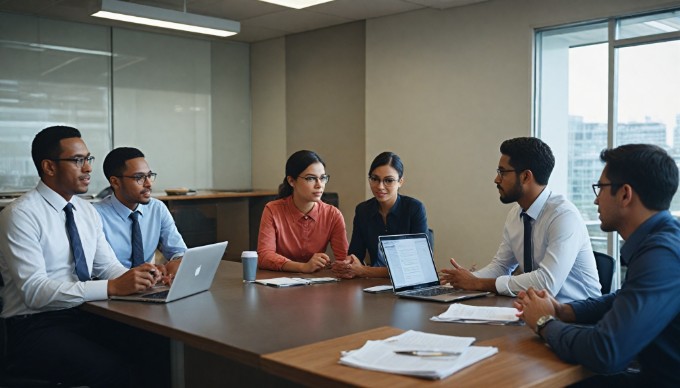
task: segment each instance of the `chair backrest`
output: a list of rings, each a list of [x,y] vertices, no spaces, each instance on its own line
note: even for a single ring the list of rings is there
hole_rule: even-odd
[[[611,292],[611,288],[613,279],[615,260],[610,256],[604,253],[593,251],[595,259],[601,286],[601,291],[603,295]]]

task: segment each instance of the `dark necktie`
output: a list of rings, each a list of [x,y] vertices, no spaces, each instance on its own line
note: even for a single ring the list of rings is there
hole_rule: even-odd
[[[527,214],[523,211],[520,216],[523,218],[524,228],[524,273],[528,273],[532,271],[533,263],[532,237],[532,227],[531,222],[532,218]]]
[[[73,204],[69,203],[64,207],[64,209],[66,216],[66,228],[70,242],[70,246],[74,259],[76,273],[80,281],[85,281],[90,280],[90,277],[84,252],[78,230],[74,219],[73,208]]]
[[[144,257],[143,244],[141,230],[138,219],[139,214],[137,211],[133,211],[129,216],[132,221],[131,248],[132,246],[131,255],[131,268],[136,267],[144,263]]]

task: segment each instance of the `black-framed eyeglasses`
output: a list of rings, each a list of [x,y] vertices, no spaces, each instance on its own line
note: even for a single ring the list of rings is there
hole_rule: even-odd
[[[375,186],[379,186],[381,182],[382,182],[385,187],[391,187],[395,185],[398,181],[399,180],[392,177],[388,177],[381,179],[376,176],[372,175],[368,177],[368,179],[370,184]]]
[[[502,179],[504,178],[504,174],[506,173],[513,172],[520,172],[524,170],[520,170],[512,169],[506,170],[498,168],[497,170],[496,168],[497,176],[498,176]]]
[[[298,176],[298,178],[301,178],[307,182],[307,183],[312,184],[316,182],[317,181],[324,184],[328,183],[329,179],[330,179],[330,175],[322,175],[318,177],[312,175],[308,175],[306,176]]]
[[[147,174],[136,174],[129,176],[120,175],[122,176],[117,176],[115,177],[134,179],[138,185],[143,185],[147,178],[150,182],[154,182],[158,173],[150,172]]]
[[[83,157],[63,158],[49,159],[56,162],[61,161],[69,161],[75,163],[75,164],[78,168],[82,168],[86,162],[90,165],[92,165],[95,159],[95,157],[90,155],[91,156]]]
[[[592,184],[592,188],[594,193],[596,197],[599,197],[602,187],[604,187],[611,186],[613,191],[614,190],[618,187],[622,185],[618,183],[609,182],[611,183],[598,183]]]

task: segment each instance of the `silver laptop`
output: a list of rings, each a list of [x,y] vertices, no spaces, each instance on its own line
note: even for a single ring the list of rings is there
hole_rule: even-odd
[[[442,286],[436,269],[431,247],[425,233],[415,234],[380,236],[379,241],[380,250],[386,261],[393,287],[394,293],[400,297],[426,300],[440,302],[453,302],[478,297],[486,296],[490,292],[457,290],[447,286]]]
[[[212,244],[188,249],[185,253],[183,257],[171,286],[159,286],[145,292],[126,296],[112,296],[111,299],[160,303],[166,303],[205,291],[209,289],[212,283],[218,267],[227,246],[227,242]]]

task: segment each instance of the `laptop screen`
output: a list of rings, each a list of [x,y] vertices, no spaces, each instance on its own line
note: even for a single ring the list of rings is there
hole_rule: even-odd
[[[388,236],[380,236],[380,246],[388,266],[391,278],[395,291],[399,291],[439,285],[439,280],[430,246],[425,233],[421,234],[398,235]]]

